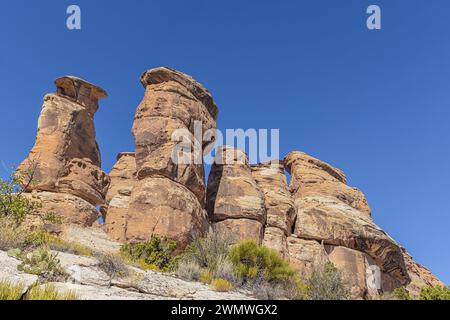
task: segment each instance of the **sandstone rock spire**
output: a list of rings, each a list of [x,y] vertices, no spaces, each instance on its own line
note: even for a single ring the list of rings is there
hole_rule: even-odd
[[[35,163],[34,177],[36,182],[28,187],[28,192],[35,191],[33,197],[41,199],[43,210],[52,210],[62,215],[68,221],[85,225],[91,224],[97,217],[95,206],[103,204],[107,188],[109,184],[109,177],[100,169],[101,163],[99,148],[95,138],[95,131],[93,117],[99,106],[98,100],[107,96],[106,92],[101,88],[83,80],[72,76],[64,76],[55,81],[57,93],[46,95],[38,123],[38,129],[35,143],[28,156],[19,167],[18,171],[24,171],[33,163]]]
[[[200,124],[201,131],[205,132],[210,129],[215,129],[218,110],[209,92],[200,84],[187,75],[168,68],[162,67],[146,71],[141,78],[146,94],[137,109],[132,131],[135,140],[136,152],[136,173],[137,179],[131,195],[126,234],[128,241],[140,241],[150,238],[153,234],[167,237],[177,240],[181,247],[187,244],[193,234],[204,233],[208,227],[206,214],[204,210],[205,196],[203,157],[202,150],[211,142],[203,142],[201,137],[194,136],[196,124]],[[183,133],[184,137],[189,136],[192,150],[200,150],[200,154],[189,153],[189,161],[181,163],[174,160],[173,153],[178,142],[173,138],[174,133]]]

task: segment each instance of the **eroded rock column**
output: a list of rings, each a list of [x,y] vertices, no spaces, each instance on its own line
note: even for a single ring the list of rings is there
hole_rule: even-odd
[[[126,241],[126,231],[130,199],[132,191],[136,182],[136,167],[135,154],[131,152],[124,152],[117,155],[117,160],[110,173],[109,174],[111,181],[110,186],[106,195],[106,205],[105,228],[106,232],[115,240],[120,241]]]
[[[28,197],[40,200],[43,213],[52,212],[62,216],[66,222],[89,226],[97,219],[98,213],[95,206],[104,204],[105,196],[109,183],[109,176],[101,170],[101,162],[99,148],[95,139],[94,116],[99,107],[98,100],[107,96],[103,89],[78,78],[70,76],[66,76],[56,80],[57,93],[46,95],[38,123],[38,130],[35,143],[29,155],[19,167],[18,171],[27,172],[32,166],[34,173],[34,183],[28,186],[27,192],[33,192]]]
[[[155,234],[176,240],[183,248],[194,234],[203,234],[208,228],[206,212],[204,211],[205,195],[204,170],[202,152],[209,142],[203,142],[201,137],[193,136],[197,125],[204,132],[215,127],[218,110],[209,92],[200,84],[185,74],[168,68],[157,68],[145,72],[140,79],[146,91],[144,97],[137,109],[132,131],[134,136],[136,149],[136,172],[137,180],[131,195],[126,234],[127,241],[143,241]],[[178,136],[190,135],[192,150],[200,151],[200,155],[191,152],[190,161],[179,163],[172,155],[178,143],[174,137],[174,133]]]
[[[254,240],[261,243],[263,238],[264,228],[266,221],[266,213],[264,205],[264,197],[254,178],[245,153],[240,150],[227,146],[223,146],[218,149],[216,158],[211,170],[208,181],[207,200],[207,210],[215,232],[219,232],[232,237],[231,240],[235,242],[246,239]]]
[[[264,232],[263,243],[264,245],[277,251],[284,257],[288,258],[287,241],[287,237],[291,235],[292,230],[296,217],[296,211],[294,206],[294,202],[288,188],[283,164],[278,161],[274,161],[266,163],[252,166],[252,174],[264,197],[264,204],[267,216]]]

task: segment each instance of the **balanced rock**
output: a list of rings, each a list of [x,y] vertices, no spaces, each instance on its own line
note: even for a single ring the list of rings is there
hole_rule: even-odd
[[[383,272],[395,279],[402,285],[406,285],[410,280],[406,268],[402,252],[397,243],[391,238],[372,221],[365,197],[354,189],[346,186],[345,175],[339,170],[319,160],[300,152],[292,152],[285,159],[286,166],[291,175],[291,183],[290,188],[293,195],[297,211],[297,219],[294,232],[299,238],[321,241],[328,245],[341,246],[360,251],[365,253],[373,259]]]
[[[46,95],[38,123],[38,130],[35,143],[28,156],[19,167],[18,171],[33,175],[33,183],[27,186],[27,192],[48,192],[41,195],[34,195],[33,198],[39,198],[42,202],[43,209],[52,208],[59,214],[74,222],[84,225],[97,218],[95,206],[104,204],[106,191],[110,181],[108,175],[101,170],[100,152],[95,138],[94,115],[98,108],[98,100],[107,96],[106,92],[102,89],[81,79],[69,76],[56,79],[57,93]],[[68,199],[66,208],[62,207],[62,199]],[[80,207],[85,208],[78,213],[75,211]]]
[[[266,211],[264,205],[264,197],[253,176],[252,171],[245,153],[241,151],[228,146],[223,146],[218,149],[208,180],[207,201],[207,209],[210,220],[212,221],[217,232],[230,232],[236,238],[232,240],[253,239],[261,243],[266,220]]]

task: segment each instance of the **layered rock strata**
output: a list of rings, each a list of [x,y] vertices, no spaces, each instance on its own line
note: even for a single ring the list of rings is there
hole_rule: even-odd
[[[40,200],[42,205],[41,212],[47,212],[51,211],[62,216],[68,222],[84,225],[91,225],[97,218],[98,214],[95,207],[104,203],[109,181],[108,175],[101,170],[101,162],[99,148],[95,139],[94,116],[99,107],[98,100],[107,96],[106,92],[101,88],[76,77],[66,76],[55,80],[57,93],[46,95],[38,123],[38,129],[35,143],[28,156],[17,170],[29,176],[31,172],[33,176],[33,183],[27,186],[27,192],[33,192],[32,198]]]

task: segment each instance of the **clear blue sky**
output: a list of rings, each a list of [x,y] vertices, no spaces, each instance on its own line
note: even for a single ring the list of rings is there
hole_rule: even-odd
[[[419,1],[393,0],[225,1],[143,1],[139,0],[117,1],[31,1],[9,0],[0,3],[0,95],[1,99],[0,136],[0,173],[6,177],[8,167],[19,162],[26,156],[34,141],[37,122],[44,94],[54,91],[53,79],[70,73],[100,85],[109,92],[109,98],[102,101],[95,122],[105,170],[109,171],[119,151],[133,150],[133,140],[130,131],[135,110],[144,93],[138,77],[144,70],[157,66],[169,66],[191,75],[211,91],[220,109],[219,128],[280,128],[282,155],[292,150],[303,150],[343,169],[348,175],[350,184],[364,190],[370,202],[375,221],[410,251],[416,260],[427,266],[445,282],[450,284],[450,125],[450,0]],[[82,31],[70,31],[65,28],[66,9],[69,4],[78,4],[82,10]],[[366,9],[371,4],[379,4],[382,10],[382,31],[370,31],[365,27]]]

